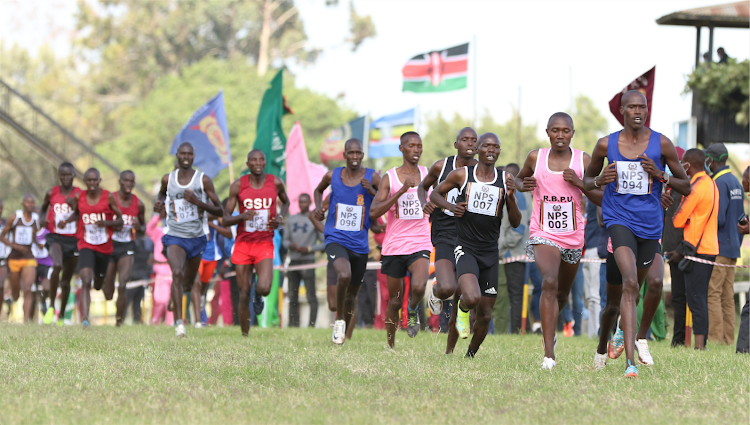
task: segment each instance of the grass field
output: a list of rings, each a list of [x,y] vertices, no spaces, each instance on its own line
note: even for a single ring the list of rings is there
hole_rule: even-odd
[[[399,423],[403,424],[558,423],[748,423],[750,357],[736,354],[733,347],[710,346],[709,352],[670,348],[667,343],[651,343],[656,366],[639,368],[639,380],[624,380],[624,358],[612,361],[603,372],[594,372],[591,367],[596,342],[586,338],[559,338],[557,368],[551,372],[539,370],[542,354],[539,336],[489,336],[474,360],[444,355],[445,335],[422,333],[412,340],[399,331],[395,350],[387,350],[383,331],[355,330],[354,339],[342,347],[332,347],[328,330],[288,329],[251,329],[251,338],[241,338],[238,328],[188,329],[189,338],[177,340],[171,327],[154,326],[81,328],[0,324],[0,423],[88,424],[99,423],[286,423]],[[459,340],[457,352],[464,353],[468,342]]]

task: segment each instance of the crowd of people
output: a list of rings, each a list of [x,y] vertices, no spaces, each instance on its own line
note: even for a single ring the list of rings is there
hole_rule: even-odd
[[[456,153],[427,167],[419,164],[423,147],[420,135],[411,131],[401,135],[402,164],[381,174],[363,166],[363,142],[352,138],[345,143],[345,166],[328,171],[312,193],[299,196],[300,213],[287,217],[290,205],[283,180],[266,173],[266,157],[256,148],[247,155],[248,173],[233,182],[222,203],[209,176],[193,168],[194,150],[189,142],[177,147],[175,169],[163,176],[151,219],[146,221],[144,204],[133,192],[136,175],[128,170],[120,175],[118,192],[102,190],[99,172],[93,168],[84,173],[85,191],[73,186],[75,168],[66,162],[58,168],[60,184],[47,192],[39,210],[33,195],[24,196],[22,207],[2,223],[0,286],[9,274],[13,301],[24,292],[24,319],[31,322],[38,300],[44,323],[62,323],[75,272],[80,277],[79,314],[84,328],[90,325],[91,288],[102,290],[109,301],[117,291],[116,324],[122,325],[129,305],[134,307],[134,320],[140,322],[144,286],[153,284],[153,322],[174,323],[176,336],[186,337],[189,310],[196,329],[218,322],[239,324],[242,336],[248,336],[255,316],[264,309],[263,298],[271,293],[275,261],[288,254],[289,326],[300,326],[299,290],[304,281],[310,312],[309,326],[315,326],[318,310],[315,280],[315,252],[326,252],[327,307],[334,315],[332,343],[343,346],[358,322],[385,328],[387,344],[393,349],[400,326],[414,339],[426,320],[422,301],[448,334],[446,353],[453,353],[459,340],[470,338],[465,356],[474,358],[491,328],[503,268],[510,308],[510,332],[526,329],[542,333],[542,369],[556,368],[557,325],[562,315],[566,334],[581,334],[582,317],[587,314],[587,335],[600,340],[592,360],[596,370],[625,352],[627,377],[638,377],[637,364],[654,365],[648,346],[653,321],[664,321],[662,297],[665,260],[669,263],[675,315],[672,346],[684,346],[686,312],[692,315],[695,349],[704,349],[706,341],[734,344],[734,269],[748,224],[743,205],[749,170],[744,171],[742,186],[729,170],[726,149],[721,143],[683,152],[666,137],[644,125],[649,108],[642,93],[630,90],[621,97],[625,128],[599,140],[590,154],[570,147],[575,131],[572,118],[566,113],[553,113],[547,125],[550,146],[529,152],[523,164],[498,165],[502,141],[493,133],[478,134],[471,128],[460,129],[454,144]],[[533,282],[531,316],[523,316],[524,285]],[[214,281],[211,317],[206,314],[206,295]],[[738,351],[747,351],[747,335],[738,342]],[[379,272],[367,265],[380,260]],[[59,287],[61,307],[54,311]],[[185,294],[190,307],[182,309]]]

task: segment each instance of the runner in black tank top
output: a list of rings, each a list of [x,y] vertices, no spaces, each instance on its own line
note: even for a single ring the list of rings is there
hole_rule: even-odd
[[[442,183],[453,170],[475,164],[477,134],[472,128],[466,127],[459,131],[454,146],[457,150],[457,154],[435,162],[431,167],[427,175],[418,187],[418,195],[421,201],[425,206],[423,211],[431,216],[431,225],[432,243],[435,248],[435,272],[436,280],[428,297],[428,305],[433,315],[439,314],[442,307],[442,301],[454,295],[457,287],[453,250],[455,246],[455,219],[451,211],[436,207],[433,202],[426,202],[426,193],[430,188]],[[455,203],[455,198],[458,194],[458,189],[452,189],[445,197],[451,204]]]
[[[515,183],[512,177],[496,170],[495,165],[500,152],[500,141],[494,133],[486,133],[479,138],[477,146],[479,156],[477,165],[454,170],[429,198],[439,207],[452,209],[456,218],[456,246],[454,250],[459,287],[456,294],[461,296],[451,320],[450,333],[456,332],[464,339],[470,335],[469,311],[476,307],[477,313],[473,337],[466,354],[467,357],[474,357],[488,331],[492,311],[497,295],[499,254],[497,246],[503,205],[506,201],[510,223],[514,228],[520,226],[521,216],[515,197]],[[456,205],[451,205],[442,197],[454,188],[460,189]],[[448,353],[453,352],[450,343],[447,348]]]

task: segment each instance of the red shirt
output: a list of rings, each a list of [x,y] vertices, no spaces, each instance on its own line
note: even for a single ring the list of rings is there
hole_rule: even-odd
[[[237,242],[255,243],[258,242],[271,242],[272,244],[274,232],[267,230],[268,222],[276,217],[277,199],[278,193],[275,186],[275,176],[266,173],[266,179],[261,189],[255,189],[250,186],[250,174],[241,177],[241,185],[238,197],[240,215],[247,210],[256,210],[258,213],[253,220],[247,220],[238,224],[237,237]]]
[[[73,209],[66,203],[66,196],[61,195],[60,186],[56,186],[51,189],[50,194],[50,203],[47,215],[47,229],[52,233],[68,236],[75,237],[77,233],[77,222],[70,223],[63,229],[57,228],[57,223],[68,218],[73,213]],[[73,187],[70,197],[76,198],[82,191],[77,187]]]
[[[114,197],[122,215],[123,222],[123,226],[121,230],[112,232],[112,240],[115,241],[125,243],[133,240],[133,235],[132,231],[133,227],[133,223],[137,218],[139,210],[137,196],[133,194],[131,195],[132,199],[130,205],[126,207],[124,207],[120,204],[118,195],[115,192]]]
[[[79,219],[78,222],[78,250],[86,248],[104,254],[112,254],[113,248],[111,237],[112,231],[112,227],[100,227],[93,223],[113,218],[113,213],[109,206],[108,201],[109,191],[102,189],[99,201],[96,205],[89,205],[86,197],[87,191],[81,191],[79,195],[78,202]]]

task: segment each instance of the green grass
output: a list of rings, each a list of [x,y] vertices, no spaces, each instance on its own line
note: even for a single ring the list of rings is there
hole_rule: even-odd
[[[342,347],[332,347],[328,330],[288,329],[251,329],[251,338],[241,338],[239,328],[188,329],[189,339],[175,339],[173,328],[157,326],[83,328],[0,324],[0,423],[217,423],[227,425],[234,423],[408,423],[413,424],[556,423],[748,423],[748,383],[750,356],[734,354],[734,348],[711,345],[708,352],[670,348],[668,343],[651,343],[656,367],[639,367],[639,380],[624,380],[624,358],[612,361],[603,372],[594,372],[591,367],[596,342],[585,338],[559,338],[557,368],[551,372],[539,370],[542,356],[539,336],[488,336],[475,359],[463,359],[468,342],[459,340],[457,355],[444,356],[446,335],[422,333],[412,340],[399,331],[395,350],[387,350],[383,331],[355,330],[354,339]]]

